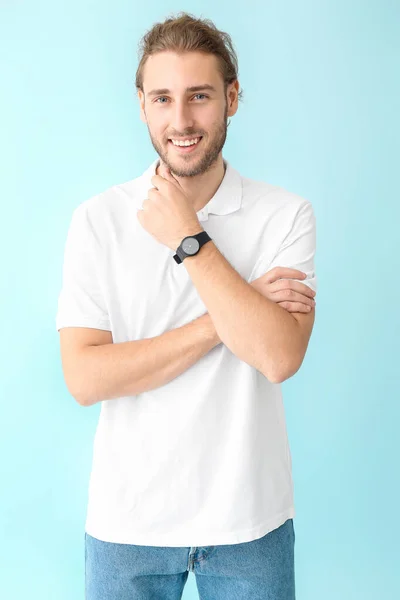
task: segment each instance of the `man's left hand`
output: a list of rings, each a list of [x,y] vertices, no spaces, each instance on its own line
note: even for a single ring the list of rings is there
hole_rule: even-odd
[[[174,250],[178,248],[184,237],[198,233],[203,230],[193,206],[185,194],[183,189],[167,167],[160,160],[159,175],[155,175],[150,179],[154,187],[149,190],[147,199],[143,200],[142,209],[137,211],[137,218],[144,229],[153,236],[156,240]]]

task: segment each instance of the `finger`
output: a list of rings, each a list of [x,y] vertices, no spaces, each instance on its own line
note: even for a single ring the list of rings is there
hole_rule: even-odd
[[[289,289],[293,290],[311,298],[315,297],[316,293],[313,289],[304,283],[293,280],[282,279],[269,284],[269,289],[274,292],[282,290]]]
[[[165,167],[165,171],[169,180],[176,184],[176,185],[180,187],[180,185],[178,181],[173,174],[170,168],[166,166]]]
[[[285,267],[281,267],[277,266],[279,267],[275,267],[266,273],[263,277],[265,277],[268,282],[273,282],[281,278],[290,278],[303,279],[307,277],[307,274],[299,270]]]
[[[151,177],[151,182],[154,188],[155,188],[158,190],[163,187],[164,187],[165,182],[165,178],[160,175],[159,175],[156,174]]]
[[[310,297],[303,295],[305,294],[299,293],[291,290],[289,295],[286,290],[281,290],[279,291],[270,293],[269,296],[271,300],[277,303],[280,302],[300,302],[306,304],[310,306],[315,306],[315,301]]]
[[[162,199],[162,192],[157,188],[153,188],[155,187],[148,189],[148,200],[156,201]]]
[[[175,179],[167,165],[161,161],[160,160],[159,174],[165,179],[178,186],[179,186],[179,182]]]
[[[160,161],[158,172],[159,175],[166,179],[168,178],[168,171],[166,166],[164,162],[162,161]]]
[[[310,313],[312,309],[311,307],[302,303],[294,302],[282,302],[277,304],[289,312],[293,312]]]

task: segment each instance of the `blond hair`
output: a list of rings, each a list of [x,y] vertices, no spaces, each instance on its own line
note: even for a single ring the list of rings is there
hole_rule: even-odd
[[[143,74],[144,66],[148,57],[162,51],[172,51],[178,53],[196,51],[216,55],[218,64],[218,69],[223,79],[225,95],[228,85],[238,79],[238,59],[231,38],[228,33],[218,30],[211,20],[198,18],[186,12],[181,12],[174,16],[170,17],[161,23],[155,23],[151,29],[147,31],[139,43],[139,62],[135,80],[136,88],[144,93],[143,86]],[[242,100],[243,92],[241,89],[238,93],[238,100]]]

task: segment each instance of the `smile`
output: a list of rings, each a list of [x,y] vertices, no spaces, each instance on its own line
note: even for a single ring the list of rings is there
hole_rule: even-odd
[[[180,152],[181,153],[189,153],[195,151],[197,148],[201,143],[202,137],[198,137],[193,140],[191,140],[187,142],[177,142],[172,140],[168,140],[168,143],[172,145],[176,151]]]

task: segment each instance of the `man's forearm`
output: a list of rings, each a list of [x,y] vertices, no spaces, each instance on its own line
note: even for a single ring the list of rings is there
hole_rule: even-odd
[[[183,262],[209,313],[218,335],[224,344],[238,357],[260,371],[272,382],[279,380],[281,374],[287,371],[288,367],[301,352],[299,330],[296,320],[284,309],[261,294],[245,280],[241,276],[230,264],[212,241],[208,241],[195,256],[185,258]]]
[[[82,377],[78,402],[87,407],[100,401],[138,394],[164,385],[185,371],[221,342],[208,312],[200,317],[181,327],[166,332],[158,336],[135,341],[108,344],[87,347],[82,350],[79,367]]]

